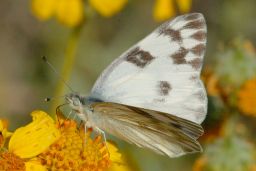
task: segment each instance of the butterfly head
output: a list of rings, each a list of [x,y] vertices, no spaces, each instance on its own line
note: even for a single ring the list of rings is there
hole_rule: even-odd
[[[85,97],[84,97],[77,93],[70,93],[65,96],[66,101],[72,108],[76,110],[80,108],[84,105],[85,105]]]
[[[97,102],[103,102],[102,100],[88,96],[83,96],[78,93],[70,93],[66,95],[65,96],[66,101],[71,107],[71,108],[76,110],[81,108],[82,107],[86,107],[90,106],[90,104]]]
[[[86,97],[81,95],[77,93],[70,93],[65,96],[66,101],[70,106],[75,113],[81,120],[86,121],[88,120],[87,112],[85,111],[88,111],[88,104],[87,99]]]

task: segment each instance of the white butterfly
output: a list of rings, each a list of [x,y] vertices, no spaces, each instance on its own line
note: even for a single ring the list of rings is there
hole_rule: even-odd
[[[105,131],[119,138],[143,148],[148,148],[158,153],[167,155],[170,157],[176,157],[188,153],[198,152],[202,150],[197,138],[203,134],[203,129],[199,124],[204,120],[207,110],[207,96],[203,85],[200,79],[200,75],[206,43],[206,26],[204,18],[202,14],[196,13],[181,16],[165,23],[148,36],[132,47],[118,58],[109,66],[103,72],[96,82],[89,97],[82,96],[77,93],[67,94],[66,99],[72,108],[85,123],[87,127],[91,127],[95,130],[101,132]]]

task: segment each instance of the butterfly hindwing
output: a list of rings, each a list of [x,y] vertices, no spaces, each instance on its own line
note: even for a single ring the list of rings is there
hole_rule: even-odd
[[[177,17],[173,20],[166,22],[148,36],[132,47],[118,58],[109,66],[103,72],[96,82],[91,92],[91,97],[107,102],[117,103],[168,113],[197,123],[201,123],[205,117],[207,109],[207,98],[204,87],[200,79],[200,75],[206,43],[206,26],[204,18],[200,13],[194,13]]]
[[[148,148],[156,152],[161,154],[165,154],[171,157],[176,157],[182,155],[186,153],[190,153],[197,152],[202,150],[200,144],[196,140],[203,132],[202,127],[199,125],[190,121],[174,116],[164,113],[125,105],[107,102],[96,102],[91,105],[92,110],[95,117],[101,119],[97,119],[96,123],[98,127],[113,135],[130,143],[135,144],[140,147]]]

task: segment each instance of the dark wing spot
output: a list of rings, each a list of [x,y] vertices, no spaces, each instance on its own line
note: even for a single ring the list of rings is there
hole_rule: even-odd
[[[196,21],[192,21],[188,23],[184,26],[183,25],[183,29],[200,29],[204,27],[205,26],[205,22],[202,20],[194,20]]]
[[[178,51],[178,52],[171,55],[172,60],[173,58],[173,63],[176,64],[186,64],[185,56],[186,56],[189,51],[183,47],[181,47]]]
[[[197,45],[191,49],[191,52],[195,54],[196,55],[200,56],[203,55],[203,54],[205,50],[205,45],[203,44],[199,44]]]
[[[197,70],[200,69],[202,63],[202,59],[198,58],[196,58],[190,61],[188,61],[188,65],[189,63],[193,68]]]
[[[185,18],[185,20],[189,21],[190,20],[194,20],[199,18],[200,16],[200,14],[196,13],[192,14],[188,14]]]
[[[163,34],[168,36],[174,41],[176,41],[181,42],[182,40],[181,34],[179,30],[169,29],[165,29],[167,30],[163,30]]]
[[[162,95],[165,96],[169,94],[170,90],[172,89],[170,83],[169,83],[166,81],[159,81],[159,86],[158,84],[159,88],[159,92],[161,96]]]
[[[194,39],[195,39],[199,41],[204,41],[206,38],[206,32],[202,31],[199,31],[197,32],[190,37]]]
[[[199,44],[197,45],[191,49],[190,48],[190,52],[191,52],[196,55],[199,56],[202,56],[205,50],[205,45],[203,44]],[[199,57],[197,58],[196,58],[192,60],[187,62],[189,64],[195,69],[197,70],[200,69],[200,68],[202,64],[202,59]]]
[[[183,47],[182,47],[175,53],[171,55],[172,60],[173,58],[173,63],[176,64],[190,64],[193,68],[197,70],[200,69],[200,68],[202,64],[202,59],[199,57],[196,58],[192,60],[188,61],[185,58],[188,53],[191,52],[196,55],[199,56],[203,55],[203,54],[205,50],[205,46],[204,44],[200,44],[190,49],[186,49]]]
[[[127,61],[141,68],[143,68],[151,62],[154,58],[149,52],[141,50],[139,47],[137,47],[133,49],[126,57],[126,61]]]

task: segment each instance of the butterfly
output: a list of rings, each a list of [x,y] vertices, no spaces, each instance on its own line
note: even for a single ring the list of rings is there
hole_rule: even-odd
[[[207,95],[203,84],[200,79],[200,75],[206,46],[206,24],[203,15],[199,13],[192,13],[176,17],[172,21],[167,21],[145,38],[133,46],[110,64],[99,77],[93,87],[89,96],[83,96],[78,93],[71,93],[66,95],[66,99],[74,112],[85,122],[86,128],[91,127],[95,130],[101,133],[107,132],[129,143],[152,150],[157,153],[166,155],[170,157],[175,157],[190,153],[203,151],[197,139],[203,134],[203,130],[200,125],[206,117],[207,109]]]

